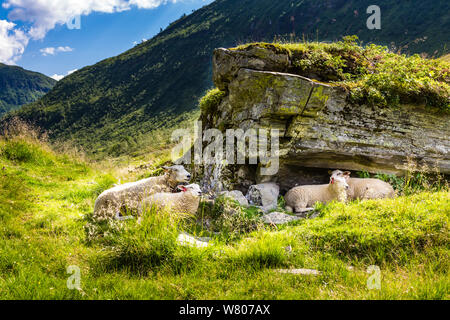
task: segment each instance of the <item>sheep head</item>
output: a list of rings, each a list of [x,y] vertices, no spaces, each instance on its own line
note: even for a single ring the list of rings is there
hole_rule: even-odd
[[[196,196],[201,196],[202,194],[202,192],[199,185],[197,184],[190,184],[190,185],[183,186],[185,185],[180,185],[176,188],[182,192],[189,192]]]
[[[179,183],[187,183],[190,181],[191,175],[182,165],[174,165],[174,166],[167,167],[169,166],[164,166],[162,167],[168,177],[168,180],[171,186],[173,187]]]
[[[342,177],[348,182],[351,173],[348,171],[342,172],[344,171],[339,170],[335,170],[331,172],[331,177]]]
[[[337,194],[339,202],[340,201],[346,202],[347,198],[347,190],[349,187],[346,176],[342,176],[332,175],[330,178],[330,188]]]

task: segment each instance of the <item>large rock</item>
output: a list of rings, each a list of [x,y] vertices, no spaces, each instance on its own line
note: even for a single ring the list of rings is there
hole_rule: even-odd
[[[276,225],[280,224],[284,224],[301,219],[299,217],[290,215],[280,212],[272,212],[267,214],[266,214],[261,217],[264,223],[269,224],[276,224]]]
[[[251,185],[246,196],[250,204],[260,207],[263,212],[267,212],[277,208],[277,204],[279,193],[279,186],[274,183],[261,183],[263,184]]]
[[[231,181],[231,188],[243,190],[241,182],[245,181],[247,189],[250,180],[256,183],[271,181],[278,183],[283,192],[298,184],[328,182],[328,169],[343,169],[347,170],[402,174],[407,168],[408,158],[414,161],[420,166],[437,167],[443,174],[450,174],[450,115],[419,105],[401,105],[382,108],[363,105],[352,105],[347,102],[347,95],[341,88],[289,73],[291,65],[288,53],[265,48],[252,47],[248,50],[235,50],[219,49],[214,52],[214,79],[216,86],[227,92],[217,109],[202,116],[204,128],[236,129],[263,128],[280,130],[280,169],[276,175],[269,177],[260,176],[258,166],[246,165],[228,166],[226,174],[220,181]]]
[[[249,203],[247,198],[245,197],[241,191],[237,190],[233,190],[231,191],[225,191],[220,193],[220,195],[225,196],[223,197],[229,198],[238,202],[241,206],[248,207]]]

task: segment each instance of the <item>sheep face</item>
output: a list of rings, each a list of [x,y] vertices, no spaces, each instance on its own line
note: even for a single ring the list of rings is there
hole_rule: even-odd
[[[331,178],[329,179],[333,178],[342,177],[348,182],[351,173],[348,171],[343,172],[340,170],[333,170],[331,174]]]
[[[190,192],[194,194],[196,196],[201,196],[202,194],[202,192],[199,185],[197,184],[191,184],[185,186],[181,185],[177,187],[180,191],[185,192]]]
[[[182,165],[175,165],[168,167],[164,166],[163,168],[169,175],[170,180],[175,182],[178,183],[187,183],[190,181],[191,175]]]
[[[333,174],[330,178],[330,184],[334,184],[338,189],[342,189],[347,190],[349,187],[346,176],[333,176]]]

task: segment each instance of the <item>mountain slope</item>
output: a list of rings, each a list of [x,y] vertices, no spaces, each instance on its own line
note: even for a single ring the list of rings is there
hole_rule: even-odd
[[[2,64],[0,62],[0,115],[7,112],[18,108],[22,105],[35,101],[41,97],[51,89],[57,81],[44,75],[36,72],[29,71],[17,66],[13,66]]]
[[[104,60],[92,66],[85,67],[60,81],[53,90],[37,102],[22,108],[17,114],[21,117],[51,131],[54,138],[73,139],[76,143],[86,146],[96,154],[117,150],[116,145],[125,143],[125,148],[136,144],[142,135],[159,128],[167,128],[175,124],[183,114],[196,109],[198,100],[211,85],[211,61],[213,48],[232,46],[246,42],[263,40],[272,41],[275,36],[287,39],[334,40],[339,39],[344,35],[355,34],[366,43],[371,42],[402,48],[403,52],[426,52],[430,55],[443,53],[447,43],[441,39],[450,39],[450,5],[448,1],[433,1],[433,3],[416,0],[396,2],[381,0],[376,3],[381,7],[382,21],[382,30],[369,30],[366,26],[367,15],[366,10],[372,1],[340,0],[218,0],[190,15],[181,18],[155,37],[118,56]]]

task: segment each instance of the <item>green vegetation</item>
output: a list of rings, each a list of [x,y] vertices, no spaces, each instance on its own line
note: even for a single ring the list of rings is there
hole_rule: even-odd
[[[394,106],[400,103],[418,103],[438,108],[446,112],[450,112],[450,64],[444,61],[433,59],[424,59],[418,55],[408,56],[391,52],[385,47],[374,45],[362,46],[357,43],[358,37],[344,37],[343,41],[332,43],[307,42],[301,43],[253,43],[240,46],[234,49],[246,50],[256,46],[261,46],[276,52],[285,52],[290,56],[292,67],[287,72],[301,75],[326,82],[330,82],[341,86],[349,91],[349,98],[352,103],[386,106]]]
[[[417,188],[394,199],[365,201],[346,204],[338,203],[317,207],[321,214],[315,219],[297,221],[281,227],[270,226],[247,229],[241,227],[258,215],[257,210],[240,208],[232,203],[218,202],[209,218],[221,216],[217,210],[240,210],[241,224],[218,222],[212,231],[193,222],[208,218],[200,211],[196,217],[180,217],[152,209],[148,210],[140,224],[133,220],[121,222],[123,227],[98,240],[88,241],[85,227],[97,196],[118,181],[133,181],[144,175],[153,174],[156,166],[164,162],[166,155],[145,160],[151,164],[142,166],[142,161],[89,163],[66,147],[65,153],[55,152],[54,147],[37,138],[41,134],[22,124],[20,130],[10,130],[0,138],[0,298],[5,299],[449,299],[449,225],[450,193],[445,184],[432,192]],[[212,236],[211,246],[203,249],[179,246],[175,239],[181,230],[199,236]],[[369,275],[366,270],[371,264],[381,267],[381,290],[369,290],[366,285]],[[70,290],[66,287],[69,265],[79,266],[81,271],[81,290]],[[307,268],[322,271],[318,276],[279,274],[277,268]]]
[[[199,103],[199,107],[202,114],[207,114],[212,113],[216,110],[226,93],[216,88],[212,88],[214,89],[210,89],[200,100]]]
[[[51,132],[51,139],[71,140],[77,145],[82,145],[87,152],[99,157],[106,155],[123,155],[125,150],[140,151],[142,140],[158,141],[151,133],[175,126],[181,121],[190,117],[190,113],[197,108],[198,99],[211,87],[212,53],[215,48],[235,46],[242,43],[257,41],[273,42],[274,38],[297,42],[303,39],[313,41],[336,41],[347,35],[356,34],[365,44],[372,43],[389,46],[394,52],[411,53],[426,53],[431,57],[437,57],[448,52],[450,33],[450,5],[448,1],[425,1],[417,0],[397,2],[382,0],[377,2],[382,11],[382,30],[370,30],[366,28],[366,8],[374,3],[368,0],[359,1],[338,0],[334,1],[316,0],[218,0],[187,16],[182,17],[156,36],[120,55],[83,68],[59,81],[53,90],[40,100],[21,109],[16,115]],[[399,88],[391,95],[385,96],[383,83],[391,79],[370,77],[366,82],[368,86],[371,81],[378,83],[377,92],[369,92],[371,100],[394,99],[403,89],[403,82],[398,82]],[[437,84],[416,79],[411,87],[414,92],[432,92]],[[360,100],[364,98],[365,92],[354,92],[354,98]],[[339,69],[340,60],[330,62]],[[434,103],[434,96],[427,97],[427,102]]]
[[[0,116],[9,111],[17,109],[22,105],[36,101],[49,91],[56,84],[55,80],[39,73],[26,70],[20,67],[7,65],[0,63]]]

